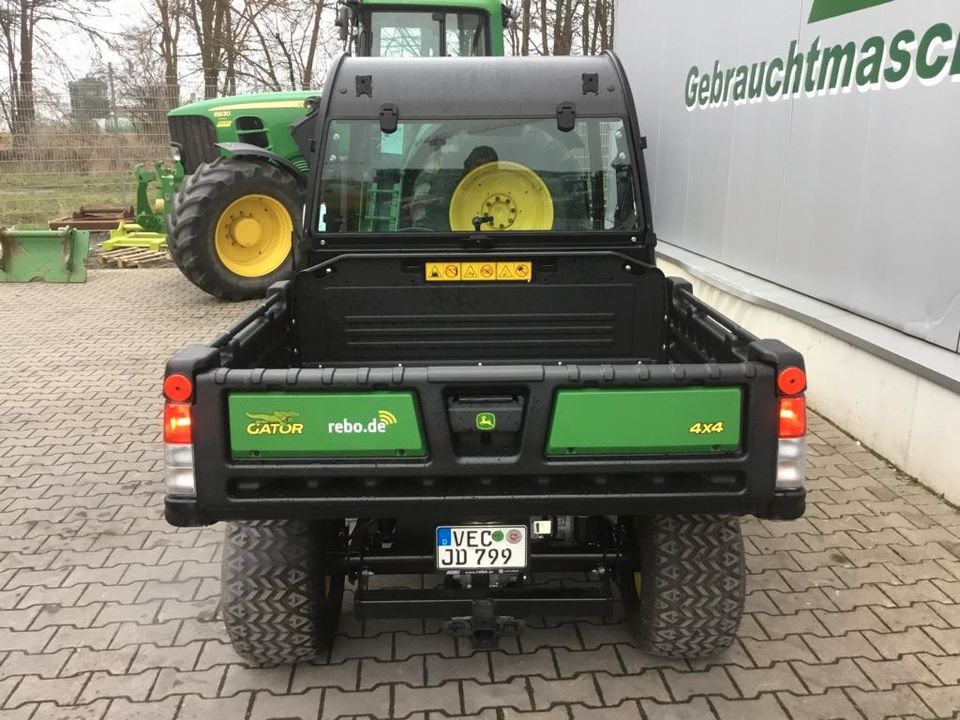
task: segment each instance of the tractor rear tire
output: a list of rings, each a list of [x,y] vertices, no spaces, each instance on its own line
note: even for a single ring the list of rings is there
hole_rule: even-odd
[[[263,160],[222,157],[200,165],[194,173],[186,177],[174,199],[167,219],[168,241],[173,260],[187,278],[204,292],[219,298],[233,301],[262,298],[271,284],[292,277],[294,255],[300,243],[300,228],[304,199],[300,181],[289,172]],[[232,247],[229,233],[232,226],[226,212],[248,197],[256,210],[264,214],[267,222],[263,225],[253,221],[254,233]],[[229,259],[223,252],[233,250],[240,253],[236,260]],[[272,228],[284,228],[283,232],[267,232]],[[268,198],[257,204],[257,198]],[[285,229],[289,223],[291,227],[289,234]],[[275,215],[277,222],[269,221]]]
[[[343,521],[308,522],[299,520],[266,520],[228,523],[226,527],[222,566],[222,612],[225,625],[235,650],[242,657],[258,665],[277,665],[324,657],[332,645],[340,617],[344,588],[344,574],[328,571],[324,566],[325,553],[342,551],[346,545]]]
[[[688,515],[684,516],[654,516],[631,518],[626,524],[631,533],[627,541],[640,566],[628,564],[620,568],[619,585],[628,624],[640,647],[656,655],[678,658],[692,658],[708,656],[728,648],[735,640],[744,608],[746,576],[743,542],[738,517],[711,515]]]

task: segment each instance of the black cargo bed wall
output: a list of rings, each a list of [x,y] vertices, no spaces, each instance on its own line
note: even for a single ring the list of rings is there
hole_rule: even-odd
[[[533,261],[533,282],[426,282],[425,261],[443,261],[439,256],[422,257],[406,255],[343,256],[322,265],[299,272],[294,279],[293,306],[301,365],[339,364],[456,363],[655,362],[663,360],[666,325],[664,321],[665,281],[662,271],[614,252],[547,254],[526,253],[522,259]],[[470,257],[476,260],[509,260],[510,257]]]

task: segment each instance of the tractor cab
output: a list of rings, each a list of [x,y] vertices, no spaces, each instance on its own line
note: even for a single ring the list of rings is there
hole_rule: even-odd
[[[392,0],[340,0],[336,22],[346,51],[357,56],[399,58],[424,57],[470,57],[503,55],[503,32],[515,15],[512,7],[497,0],[455,0],[427,3]]]

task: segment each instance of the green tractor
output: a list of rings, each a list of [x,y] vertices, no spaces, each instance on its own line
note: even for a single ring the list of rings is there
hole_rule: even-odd
[[[168,114],[173,157],[185,176],[167,214],[168,243],[175,262],[188,279],[204,291],[221,299],[238,300],[262,297],[269,285],[290,275],[299,232],[308,166],[290,128],[305,117],[312,103],[319,102],[317,91],[295,91],[210,99],[179,107]],[[511,7],[498,0],[340,0],[336,22],[347,51],[359,56],[396,57],[503,56],[503,31],[515,14]],[[366,91],[359,83],[356,92]]]

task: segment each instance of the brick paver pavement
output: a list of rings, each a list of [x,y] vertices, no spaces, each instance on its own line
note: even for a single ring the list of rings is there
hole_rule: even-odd
[[[250,306],[217,303],[193,288],[175,270],[95,271],[86,286],[0,285],[0,720],[57,719],[333,718],[347,716],[553,720],[660,718],[945,718],[960,712],[960,515],[816,416],[811,421],[808,513],[792,523],[745,521],[750,574],[746,612],[738,643],[727,653],[704,662],[669,661],[633,650],[619,623],[540,621],[496,652],[477,652],[441,632],[436,622],[345,622],[330,665],[250,669],[232,653],[218,618],[220,529],[173,529],[163,522],[159,425],[161,369],[168,356],[187,342],[206,341]]]

